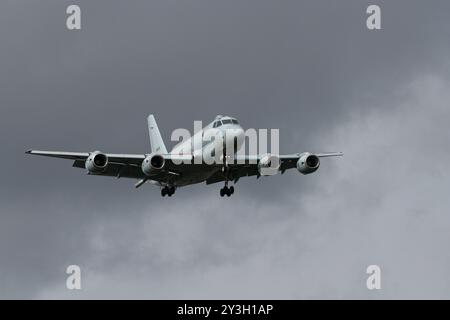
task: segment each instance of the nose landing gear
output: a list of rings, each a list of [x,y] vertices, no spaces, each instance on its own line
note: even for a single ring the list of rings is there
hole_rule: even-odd
[[[230,197],[234,192],[234,186],[228,187],[228,183],[230,176],[229,168],[228,163],[229,156],[226,153],[226,147],[225,140],[224,138],[223,151],[223,156],[222,154],[223,164],[222,171],[225,178],[225,185],[224,187],[220,189],[220,196],[223,197],[225,196]],[[237,150],[237,139],[236,137],[234,138],[235,150]]]
[[[167,195],[167,196],[171,197],[175,192],[175,187],[173,186],[166,186],[161,189],[161,196],[164,197]]]

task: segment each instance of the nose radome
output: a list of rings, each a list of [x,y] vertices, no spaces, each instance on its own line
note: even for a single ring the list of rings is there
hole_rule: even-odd
[[[244,130],[240,127],[237,128],[229,129],[231,134],[234,136],[242,137],[244,134]]]
[[[234,125],[233,129],[234,131],[239,133],[244,132],[243,128],[239,125]]]

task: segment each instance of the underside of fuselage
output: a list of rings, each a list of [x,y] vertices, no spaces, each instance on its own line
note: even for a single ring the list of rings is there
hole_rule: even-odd
[[[218,172],[221,172],[221,168],[213,167],[212,169],[210,165],[203,164],[199,164],[194,166],[189,166],[189,168],[185,169],[182,174],[173,174],[167,182],[168,185],[172,185],[176,187],[180,187],[204,182],[209,178]]]

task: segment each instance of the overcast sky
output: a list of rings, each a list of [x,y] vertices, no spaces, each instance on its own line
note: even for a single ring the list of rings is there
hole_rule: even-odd
[[[191,0],[113,1],[9,0],[0,2],[0,141],[2,148],[0,195],[0,298],[257,298],[450,298],[450,203],[449,192],[450,132],[450,1],[357,1]],[[207,186],[203,184],[179,189],[172,198],[162,198],[158,188],[147,184],[135,191],[132,180],[86,176],[83,170],[72,168],[71,161],[24,155],[26,149],[144,153],[150,150],[145,117],[153,112],[168,146],[173,128],[193,129],[193,120],[211,121],[218,113],[237,117],[245,128],[280,128],[280,152],[344,151],[344,158],[324,159],[318,172],[305,177],[293,169],[282,176],[240,179],[232,198],[219,197],[220,184]],[[82,11],[82,31],[66,30],[66,6],[79,3]],[[82,291],[67,291],[65,268],[74,263],[82,269]],[[382,290],[369,291],[366,287],[366,267],[372,263],[382,267]],[[367,5],[379,4],[382,11],[382,30],[370,31],[365,27]]]

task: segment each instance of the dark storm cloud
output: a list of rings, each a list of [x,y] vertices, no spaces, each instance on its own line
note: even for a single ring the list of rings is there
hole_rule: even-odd
[[[439,194],[414,188],[409,174],[419,165],[399,152],[399,147],[410,146],[409,158],[424,150],[449,158],[441,143],[445,143],[445,87],[448,83],[448,5],[445,1],[421,2],[405,1],[381,2],[383,31],[369,32],[365,27],[365,10],[368,4],[360,1],[332,3],[328,1],[186,1],[78,1],[82,9],[82,31],[70,32],[65,29],[65,10],[70,1],[7,1],[0,4],[0,63],[1,141],[3,149],[0,249],[2,254],[0,287],[4,297],[233,297],[237,287],[242,297],[378,297],[365,291],[365,265],[379,261],[395,276],[385,296],[446,296],[450,287],[435,280],[450,263],[446,257],[436,257],[431,252],[443,252],[446,241],[442,212],[449,204],[439,201]],[[154,113],[167,141],[173,128],[192,128],[192,119],[210,121],[217,113],[237,116],[245,127],[281,128],[281,151],[346,151],[345,159],[326,160],[317,175],[305,177],[293,173],[259,180],[241,180],[231,202],[217,197],[219,186],[180,189],[170,202],[160,198],[158,190],[150,186],[134,191],[130,180],[88,177],[64,160],[25,157],[22,153],[28,148],[141,153],[149,149],[144,116]],[[406,238],[431,262],[418,264],[419,284],[407,295],[409,284],[399,269],[408,268],[412,256],[395,254],[406,246]],[[65,292],[64,268],[73,262],[83,267],[85,289],[82,293]],[[447,176],[437,168],[420,172],[420,179],[427,182],[428,190],[443,190]],[[377,169],[387,161],[389,173],[401,172],[396,180],[383,185]],[[408,201],[404,189],[428,195],[411,203],[412,216],[403,212]]]
[[[237,197],[235,202],[206,203],[196,208],[197,198],[187,199],[181,203],[163,203],[156,211],[151,204],[134,211],[141,219],[113,218],[93,226],[90,247],[93,253],[87,266],[84,297],[193,298],[415,298],[442,298],[447,296],[450,285],[446,276],[450,258],[442,246],[449,242],[446,188],[450,177],[445,168],[450,156],[442,147],[450,137],[445,125],[450,113],[447,104],[449,79],[434,75],[426,75],[397,88],[400,99],[395,100],[397,107],[390,111],[388,107],[356,117],[358,121],[347,121],[320,138],[336,143],[346,143],[348,160],[324,167],[325,172],[307,182],[317,181],[314,190],[305,189],[298,200],[296,192],[291,192],[280,213],[278,201],[261,201],[247,197]],[[383,291],[370,293],[365,287],[365,266],[379,263],[383,272]],[[41,291],[38,297],[78,297],[57,284]],[[416,166],[423,155],[433,154],[437,159],[433,166]],[[423,119],[423,109],[429,111],[429,118]],[[204,197],[213,197],[215,192],[208,190]],[[430,144],[429,136],[436,140]],[[388,104],[393,101],[377,101]]]

